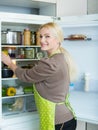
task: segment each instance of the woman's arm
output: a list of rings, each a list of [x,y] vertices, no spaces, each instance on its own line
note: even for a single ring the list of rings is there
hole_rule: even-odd
[[[17,67],[17,65],[13,63],[10,57],[8,56],[10,55],[7,55],[2,52],[2,57],[1,55],[2,61],[2,62],[8,66],[9,68],[13,70],[14,73]]]

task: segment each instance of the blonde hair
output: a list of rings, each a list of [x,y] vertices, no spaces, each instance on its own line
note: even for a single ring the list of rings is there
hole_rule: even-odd
[[[77,72],[77,67],[75,62],[73,58],[70,54],[65,48],[61,47],[60,46],[60,50],[63,54],[64,52],[65,60],[67,63],[69,70],[70,82],[75,81],[77,78],[77,74],[78,70]]]
[[[49,22],[49,23],[44,24],[40,26],[39,31],[43,28],[45,28],[50,29],[54,36],[58,39],[59,43],[62,43],[64,38],[62,29],[61,29],[59,25],[58,27],[58,24],[53,22]]]
[[[59,48],[60,51],[64,54],[65,58],[65,62],[67,63],[69,71],[70,81],[71,82],[75,80],[76,80],[77,76],[77,68],[75,63],[71,55],[70,54],[65,48],[61,47],[61,43],[62,43],[64,39],[63,32],[59,25],[57,23],[53,22],[49,22],[49,23],[44,24],[40,26],[39,31],[43,28],[47,28],[51,30],[54,35],[58,40],[60,45]]]

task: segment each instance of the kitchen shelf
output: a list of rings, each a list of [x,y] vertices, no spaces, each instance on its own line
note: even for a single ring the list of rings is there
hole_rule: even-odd
[[[40,59],[15,59],[15,61],[38,61]],[[14,60],[14,59],[13,58],[13,60]]]
[[[5,80],[3,81],[8,80],[15,80],[19,78],[16,77],[13,77],[9,78],[3,78],[1,79],[2,81]]]
[[[31,47],[38,48],[36,47],[40,48],[40,46],[34,45],[26,46],[28,45],[10,45],[12,44],[6,45],[2,44],[2,48],[5,47],[14,47],[18,48],[23,47],[21,48]]]
[[[14,96],[8,96],[2,97],[2,99],[6,99],[13,98],[22,97],[33,96],[35,94],[31,93],[33,94],[21,94],[23,95],[19,94],[18,94]]]

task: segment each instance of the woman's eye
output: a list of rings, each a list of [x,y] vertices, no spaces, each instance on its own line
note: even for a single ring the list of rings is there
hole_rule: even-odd
[[[42,38],[42,36],[39,37]]]
[[[44,37],[49,38],[51,36],[46,36]]]
[[[50,36],[49,35],[43,36],[40,35],[41,40],[43,37],[46,38],[50,38]]]

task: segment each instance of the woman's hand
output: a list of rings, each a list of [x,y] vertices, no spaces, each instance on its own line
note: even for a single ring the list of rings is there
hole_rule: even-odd
[[[12,61],[10,57],[8,56],[10,55],[7,55],[2,52],[2,57],[1,55],[2,61],[3,63],[9,66],[11,65]]]
[[[17,67],[17,65],[13,63],[9,55],[7,55],[2,52],[2,57],[1,55],[2,61],[4,64],[5,64],[11,69],[15,72],[15,71]]]

